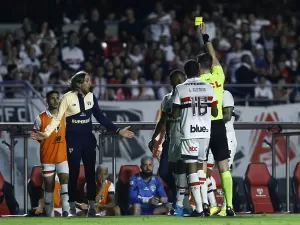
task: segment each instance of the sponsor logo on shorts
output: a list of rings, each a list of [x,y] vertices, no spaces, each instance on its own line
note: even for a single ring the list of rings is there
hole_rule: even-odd
[[[204,126],[201,126],[203,127],[196,125],[197,126],[190,125],[190,133],[195,133],[206,132],[210,131]]]
[[[198,151],[197,147],[189,147],[189,151],[192,152],[197,152]]]
[[[72,119],[72,123],[77,124],[85,124],[90,122],[91,121],[90,117],[89,119],[82,120],[78,120]]]

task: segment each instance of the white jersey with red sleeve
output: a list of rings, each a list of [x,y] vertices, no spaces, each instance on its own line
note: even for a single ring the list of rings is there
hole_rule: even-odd
[[[180,142],[180,127],[178,122],[174,122],[174,120],[168,120],[167,123],[167,130],[166,128],[167,139],[172,142],[176,142],[178,139]],[[166,95],[165,96],[162,103],[162,111],[165,113],[167,113],[169,118],[171,117],[172,113],[172,107],[174,99],[175,96],[174,96],[173,92],[171,92]]]
[[[183,83],[176,86],[175,92],[175,97],[173,103],[181,109],[181,139],[191,139],[206,138],[210,138],[211,130],[211,107],[217,104],[215,93],[213,87],[209,84],[203,82],[198,78],[190,78]]]
[[[234,100],[232,95],[229,91],[225,90],[224,89],[223,96],[223,102],[222,107],[224,108],[229,107],[233,107],[233,114],[230,121],[229,121],[225,124],[226,128],[226,131],[229,132],[234,132],[234,124],[235,120],[234,111]]]

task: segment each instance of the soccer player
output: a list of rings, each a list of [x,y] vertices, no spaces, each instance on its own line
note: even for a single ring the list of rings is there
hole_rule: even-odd
[[[204,22],[201,27],[201,31],[204,43],[206,46],[208,52],[197,56],[197,60],[200,65],[200,79],[205,82],[211,84],[214,88],[218,102],[218,114],[216,117],[212,117],[211,127],[211,131],[210,148],[218,167],[220,174],[222,182],[222,186],[225,196],[227,204],[227,208],[226,211],[228,216],[236,216],[233,210],[232,201],[232,189],[233,191],[232,177],[229,168],[228,160],[230,157],[227,141],[225,124],[223,120],[222,106],[224,86],[225,77],[224,72],[217,58],[212,44],[209,40],[209,36],[206,32],[206,27]]]
[[[87,192],[89,203],[89,208],[87,216],[95,216],[96,214],[95,204],[96,190],[95,176],[96,146],[96,139],[92,132],[92,114],[96,119],[97,121],[109,131],[118,134],[123,137],[131,138],[134,137],[134,132],[129,131],[129,127],[119,129],[109,120],[105,117],[100,109],[96,98],[93,93],[90,92],[91,84],[91,79],[88,73],[80,71],[71,78],[71,91],[65,94],[61,99],[57,116],[53,117],[49,125],[42,132],[32,133],[31,138],[35,140],[43,140],[49,137],[59,124],[65,114],[66,120],[66,133],[67,147],[68,161],[70,172],[68,187],[69,191],[69,199],[70,207],[69,216],[76,215],[76,190],[80,167],[80,162],[82,157],[85,170],[85,176],[87,183]]]
[[[56,130],[50,135],[48,139],[40,141],[40,161],[42,168],[43,181],[44,187],[45,209],[46,215],[49,217],[54,217],[54,198],[55,176],[57,174],[59,178],[61,186],[60,191],[61,198],[62,202],[62,214],[64,217],[68,216],[69,206],[68,199],[69,201],[68,192],[69,166],[67,160],[67,149],[65,136],[66,128],[65,119],[63,116],[62,118],[54,129]],[[48,108],[37,116],[34,123],[34,132],[44,132],[45,128],[49,125],[53,117],[57,116],[58,112],[59,102],[59,93],[56,91],[51,91],[46,94],[46,99],[48,106]]]
[[[96,168],[96,201],[95,206],[97,213],[100,216],[119,216],[120,214],[120,208],[117,206],[115,196],[115,187],[113,183],[108,180],[107,181],[108,175],[108,169],[106,166],[100,165]],[[85,183],[84,191],[86,194],[86,185]]]
[[[176,192],[176,186],[172,184],[175,183],[173,176],[174,173],[177,187],[175,214],[175,215],[179,216],[183,216],[183,200],[184,196],[187,186],[186,174],[181,160],[180,137],[180,125],[179,121],[173,120],[172,117],[172,107],[174,96],[174,91],[176,86],[184,82],[185,76],[183,72],[179,70],[175,70],[170,73],[170,82],[173,88],[173,91],[167,94],[164,98],[162,102],[162,112],[161,117],[156,127],[151,140],[149,143],[149,149],[152,151],[154,145],[157,137],[163,130],[166,126],[166,133],[165,140],[163,144],[163,151],[161,156],[160,165],[159,169],[161,178],[168,184],[169,188],[175,189],[173,192]],[[161,172],[162,168],[168,169],[167,175],[165,178],[161,176]]]
[[[133,176],[130,180],[129,195],[129,208],[133,215],[159,215],[168,213],[169,209],[168,204],[168,199],[161,181],[157,176],[153,175],[153,157],[146,156],[141,159],[141,173]]]
[[[199,64],[194,60],[188,60],[183,67],[188,79],[183,83],[178,85],[175,89],[175,96],[173,104],[172,113],[173,120],[180,118],[181,148],[181,157],[184,161],[186,165],[188,175],[187,177],[189,186],[195,202],[196,207],[190,216],[195,217],[201,217],[205,216],[201,199],[199,178],[197,172],[197,162],[199,161],[203,162],[206,158],[210,137],[211,122],[210,117],[213,116],[217,116],[218,111],[217,106],[217,101],[215,97],[215,93],[211,85],[201,81],[198,77],[199,69]]]

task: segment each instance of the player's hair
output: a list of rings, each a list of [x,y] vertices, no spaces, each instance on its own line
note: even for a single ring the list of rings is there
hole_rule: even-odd
[[[200,65],[200,68],[204,69],[208,69],[210,70],[212,66],[213,60],[212,56],[206,53],[203,53],[197,56],[197,61]]]
[[[55,90],[53,90],[46,93],[46,99],[48,100],[52,94],[58,94],[59,96],[59,92]]]
[[[184,77],[185,75],[184,74],[181,70],[177,69],[175,70],[174,70],[170,73],[169,78],[170,76],[170,80],[178,76],[179,77],[185,78]]]
[[[100,170],[101,169],[109,170],[108,169],[108,167],[106,165],[102,164],[100,166],[99,164],[96,168],[96,172]]]
[[[71,77],[70,82],[70,87],[72,91],[77,91],[79,88],[79,84],[80,86],[83,82],[84,84],[85,76],[88,74],[84,71],[80,71],[78,72],[74,75]]]
[[[196,60],[191,59],[187,61],[186,61],[184,65],[184,69],[185,73],[186,74],[188,78],[198,77],[199,75],[199,65]]]
[[[141,166],[144,162],[145,161],[149,160],[153,162],[153,158],[150,156],[145,156],[141,158]]]

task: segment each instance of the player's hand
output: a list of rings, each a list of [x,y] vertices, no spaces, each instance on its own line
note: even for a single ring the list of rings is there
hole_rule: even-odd
[[[198,27],[200,27],[200,31],[202,35],[205,34],[206,34],[206,26],[204,22]]]
[[[119,133],[120,136],[128,138],[132,138],[136,136],[135,135],[132,131],[129,130],[130,126],[126,127],[120,130]]]
[[[80,204],[80,209],[83,210],[88,210],[89,206],[87,204],[83,203]]]
[[[155,197],[151,197],[153,198],[149,199],[149,203],[155,205],[159,204],[159,198]]]
[[[37,131],[32,133],[31,132],[30,138],[33,140],[41,141],[47,138],[47,135],[46,137],[45,133]]]
[[[160,198],[160,202],[164,204],[166,204],[168,201],[168,199],[166,198]]]

